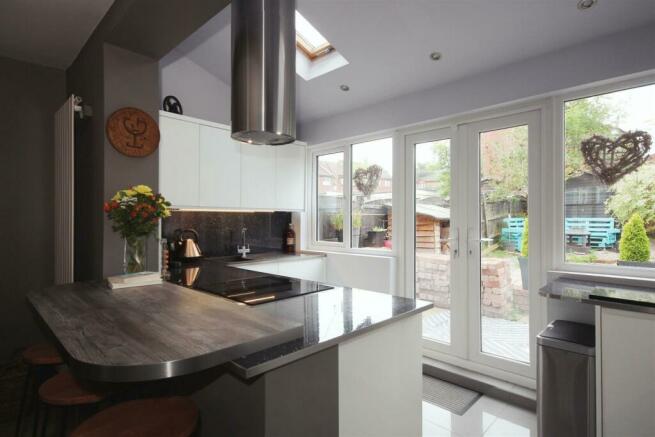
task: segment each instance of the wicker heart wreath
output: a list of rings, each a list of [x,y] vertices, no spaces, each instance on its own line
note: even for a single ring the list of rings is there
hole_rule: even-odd
[[[353,180],[357,188],[365,197],[369,197],[377,188],[383,169],[378,165],[372,165],[367,168],[357,168],[354,173]]]
[[[603,182],[608,185],[612,185],[626,175],[637,169],[647,160],[652,141],[650,134],[643,131],[625,132],[614,141],[602,136],[595,135],[581,143],[581,151],[585,161],[595,175]]]

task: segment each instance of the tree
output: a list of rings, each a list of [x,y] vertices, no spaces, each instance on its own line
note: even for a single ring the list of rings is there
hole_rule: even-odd
[[[655,236],[655,163],[649,162],[634,172],[625,176],[610,188],[611,195],[607,200],[605,206],[607,212],[615,217],[621,224],[625,224],[634,214],[638,214],[643,219],[646,229],[648,235]]]
[[[638,213],[634,213],[631,217],[623,229],[619,247],[619,259],[623,261],[646,262],[650,260],[650,243],[644,225],[642,217]]]
[[[450,177],[450,143],[447,141],[436,141],[431,146],[433,159],[430,163],[422,162],[418,162],[416,168],[416,180],[430,180],[436,183],[436,194],[443,199],[449,199],[450,195],[451,182]]]
[[[514,128],[485,132],[481,137],[480,143],[481,151],[481,177],[488,182],[489,189],[486,195],[486,201],[494,202],[517,199],[527,199],[528,193],[528,126],[519,126]]]
[[[616,132],[613,126],[617,125],[621,112],[618,108],[613,107],[599,97],[588,98],[570,101],[565,104],[565,148],[566,152],[565,173],[565,179],[578,176],[588,170],[581,152],[580,147],[582,141],[594,135],[609,136]]]

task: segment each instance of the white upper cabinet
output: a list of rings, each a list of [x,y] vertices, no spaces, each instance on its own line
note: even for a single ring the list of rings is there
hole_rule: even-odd
[[[279,146],[259,146],[232,141],[230,127],[185,116],[160,112],[160,191],[176,207],[285,210],[304,210],[305,160],[305,146],[298,144]]]
[[[245,144],[241,144],[241,208],[255,208],[272,209],[276,208],[275,187],[276,170],[275,165],[275,147],[267,146]]]
[[[283,146],[275,146],[275,152],[276,184],[275,188],[276,194],[276,204],[277,208],[287,210],[304,210],[305,193],[304,189],[305,183],[305,147],[297,144],[291,144]]]
[[[200,124],[199,177],[199,206],[210,207],[218,206],[232,208],[241,207],[240,200],[241,168],[240,164],[241,145],[232,139],[229,131]]]
[[[199,128],[198,124],[168,117],[160,117],[160,131],[161,137],[159,151],[160,168],[159,172],[160,178],[159,182],[160,192],[175,206],[198,206],[198,182],[199,146]]]

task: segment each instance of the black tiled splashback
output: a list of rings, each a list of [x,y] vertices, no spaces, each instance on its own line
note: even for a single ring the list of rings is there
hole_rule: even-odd
[[[282,250],[286,229],[291,220],[291,212],[263,212],[245,213],[235,212],[173,211],[172,216],[163,221],[162,236],[172,242],[176,229],[185,229],[192,228],[198,232],[200,248],[205,256],[215,256],[236,255],[237,245],[241,244],[241,228],[247,228],[247,242],[250,246],[252,253],[264,252],[274,250]]]

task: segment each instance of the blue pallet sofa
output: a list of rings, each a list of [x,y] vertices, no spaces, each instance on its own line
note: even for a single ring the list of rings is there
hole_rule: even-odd
[[[615,218],[591,218],[581,217],[579,218],[565,218],[565,231],[582,230],[589,233],[590,244],[592,248],[599,249],[611,248],[616,247],[620,234],[620,230],[615,227]],[[517,218],[508,218],[504,219],[505,227],[502,228],[501,235],[501,240],[507,248],[509,246],[516,251],[520,251],[524,230],[525,218],[519,217]],[[582,245],[586,244],[585,237],[579,236],[575,236],[570,239],[573,244]]]
[[[521,250],[523,233],[524,233],[525,218],[521,217],[515,218],[505,218],[503,221],[505,225],[501,231],[501,241],[506,248],[512,250],[519,251]]]
[[[583,230],[590,233],[590,243],[592,248],[605,249],[605,248],[616,247],[620,234],[620,230],[615,228],[615,218],[590,218],[581,217],[577,218],[565,218],[565,231],[578,230]],[[585,237],[572,237],[571,239],[573,244],[583,245]]]

